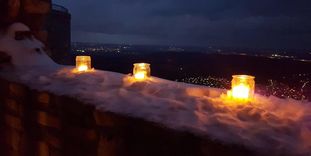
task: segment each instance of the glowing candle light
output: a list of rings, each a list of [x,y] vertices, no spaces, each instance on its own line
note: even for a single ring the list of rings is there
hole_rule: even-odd
[[[133,72],[133,76],[136,80],[141,81],[146,79],[150,77],[150,71],[151,73],[150,64],[146,63],[135,63],[134,65]]]
[[[232,87],[231,91],[228,92],[228,96],[234,99],[240,100],[243,101],[247,101],[252,99],[254,95],[255,85],[255,80],[254,82],[255,77],[254,76],[244,75],[233,75],[232,83]]]
[[[76,56],[76,68],[77,72],[86,72],[90,70],[91,70],[91,57],[89,56]]]

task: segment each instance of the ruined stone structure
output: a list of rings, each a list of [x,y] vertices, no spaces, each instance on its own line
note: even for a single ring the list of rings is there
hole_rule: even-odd
[[[59,63],[63,63],[67,54],[70,52],[70,42],[71,44],[70,35],[70,23],[71,17],[67,9],[61,6],[55,5],[52,4],[51,0],[0,0],[0,32],[5,30],[9,25],[16,22],[20,22],[25,24],[30,27],[31,31],[33,35],[47,46],[47,51],[49,55],[53,58],[53,60]],[[1,59],[4,56],[0,54]]]
[[[48,33],[45,28],[46,21],[47,17],[50,12],[51,8],[51,0],[2,0],[1,3],[1,7],[0,11],[1,17],[0,22],[1,20],[1,27],[4,28],[11,24],[15,22],[21,22],[25,24],[31,28],[33,34],[40,40],[46,44],[47,40]]]

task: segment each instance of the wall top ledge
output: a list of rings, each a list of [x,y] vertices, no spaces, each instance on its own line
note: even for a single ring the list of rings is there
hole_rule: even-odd
[[[311,114],[310,103],[288,99],[279,99],[275,97],[264,97],[259,95],[255,95],[256,101],[245,104],[240,104],[229,101],[223,96],[224,90],[169,81],[153,77],[149,80],[137,82],[130,76],[112,72],[96,70],[89,73],[72,73],[73,67],[63,66],[59,66],[56,68],[36,68],[38,67],[20,69],[12,71],[1,72],[0,76],[5,79],[23,84],[35,90],[48,92],[60,96],[65,96],[73,98],[88,104],[98,111],[103,112],[110,112],[125,117],[129,117],[135,119],[141,119],[173,130],[189,132],[203,138],[207,138],[231,145],[234,144],[251,149],[268,151],[275,154],[278,153],[310,154],[311,150],[307,148],[311,140],[305,140],[307,134],[311,134],[311,129],[309,126],[311,122]],[[123,118],[117,118],[117,123],[122,125]],[[104,122],[108,126],[114,123]],[[98,123],[102,123],[100,119],[96,118]],[[284,138],[282,141],[275,138]],[[285,139],[291,136],[289,140]],[[271,145],[271,141],[275,142]]]

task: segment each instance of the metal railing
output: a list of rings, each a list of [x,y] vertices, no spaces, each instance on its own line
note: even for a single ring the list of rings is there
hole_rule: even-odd
[[[52,10],[61,12],[65,12],[68,13],[68,9],[60,5],[54,4],[52,4]]]

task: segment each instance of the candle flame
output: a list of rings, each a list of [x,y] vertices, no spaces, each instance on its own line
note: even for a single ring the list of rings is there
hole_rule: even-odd
[[[79,65],[78,70],[80,72],[87,71],[88,70],[88,66],[86,65]]]
[[[138,81],[142,81],[150,78],[150,64],[146,63],[136,63],[134,64],[133,73],[133,78]]]
[[[135,74],[134,76],[136,80],[144,80],[146,77],[146,72],[139,72],[135,73]]]
[[[246,85],[242,84],[235,86],[232,88],[232,94],[233,98],[242,99],[248,99],[249,97],[250,87]]]
[[[75,73],[88,72],[92,71],[91,66],[91,57],[89,56],[76,56],[76,68],[74,70]]]
[[[227,97],[229,97],[231,99],[241,102],[245,102],[255,100],[253,99],[255,86],[254,76],[246,75],[233,75],[232,83],[232,87],[230,91],[227,92]]]

